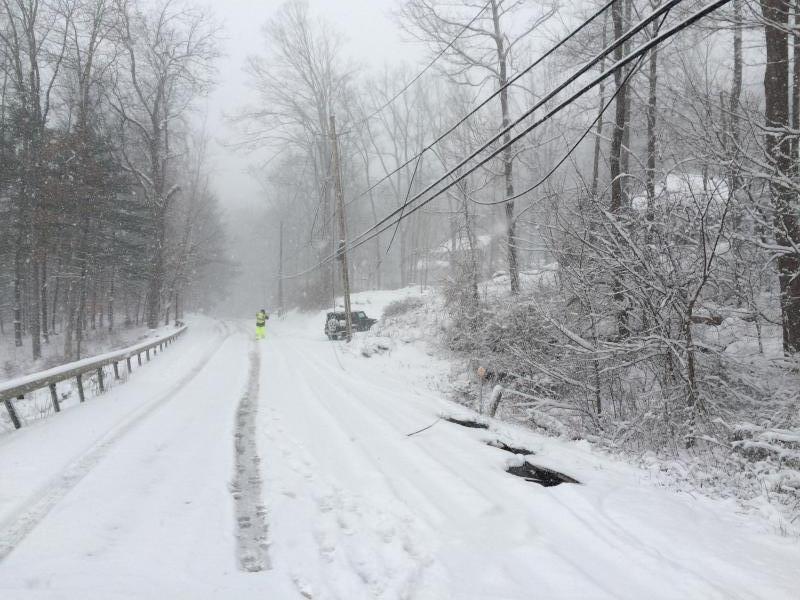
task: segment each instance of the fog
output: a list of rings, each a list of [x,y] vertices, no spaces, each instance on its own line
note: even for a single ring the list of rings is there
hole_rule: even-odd
[[[482,597],[595,597],[621,590],[638,599],[679,590],[683,597],[731,596],[744,589],[771,598],[798,596],[797,546],[763,534],[800,534],[800,14],[789,0],[344,0],[14,0],[0,3],[0,372],[9,378],[0,397],[0,460],[14,496],[0,508],[0,560],[19,591],[96,589],[98,570],[133,593],[196,582],[198,591],[246,589],[260,595]],[[527,483],[573,485],[548,505]],[[545,554],[570,558],[543,580],[535,564]],[[488,430],[494,449],[457,431],[459,424]],[[390,494],[397,472],[415,493]],[[405,519],[436,506],[443,507],[418,523]],[[639,555],[636,574],[617,559]],[[502,534],[487,545],[483,529]],[[208,563],[182,560],[193,552]]]
[[[270,224],[266,213],[270,200],[267,190],[250,172],[262,170],[277,149],[273,147],[259,150],[240,147],[241,139],[232,120],[247,105],[256,100],[244,69],[248,56],[265,53],[267,49],[263,27],[284,0],[227,0],[211,9],[221,25],[222,55],[218,61],[218,83],[205,101],[200,104],[199,118],[203,118],[210,138],[211,160],[211,184],[224,210],[229,238],[229,260],[237,265],[240,275],[235,286],[229,289],[216,309],[227,314],[251,314],[257,306],[272,306],[276,289],[274,277],[277,247],[274,228]],[[427,55],[424,46],[403,34],[393,14],[399,5],[397,0],[312,0],[308,3],[315,17],[329,22],[343,39],[346,56],[356,66],[366,69],[380,69],[387,65],[420,64]],[[397,81],[398,90],[405,83]]]

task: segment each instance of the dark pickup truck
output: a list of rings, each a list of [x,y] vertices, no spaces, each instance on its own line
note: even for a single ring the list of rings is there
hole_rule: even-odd
[[[324,329],[326,335],[330,340],[339,339],[344,337],[346,328],[346,312],[328,312],[326,316],[326,321]],[[377,319],[369,318],[364,311],[351,311],[351,317],[352,327],[353,331],[368,331],[377,321]]]

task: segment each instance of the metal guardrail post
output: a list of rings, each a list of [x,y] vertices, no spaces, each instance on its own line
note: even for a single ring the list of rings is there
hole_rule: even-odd
[[[57,394],[56,383],[54,382],[49,384],[50,393],[51,395],[51,399],[55,412],[60,412],[60,405]]]
[[[78,374],[76,377],[77,384],[80,402],[84,402],[85,401],[85,397],[82,379],[82,374]]]
[[[5,399],[4,403],[10,417],[16,430],[21,428],[21,424],[11,399]]]

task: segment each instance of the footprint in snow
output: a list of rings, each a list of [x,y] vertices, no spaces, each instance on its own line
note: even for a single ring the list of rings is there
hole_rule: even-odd
[[[305,598],[311,600],[314,598],[313,588],[309,583],[304,581],[297,575],[293,575],[292,580],[299,593]]]
[[[316,532],[314,537],[315,537],[318,547],[320,556],[327,562],[331,563],[334,559],[334,554],[336,550],[335,542],[326,533]]]
[[[388,522],[384,521],[384,522],[379,523],[376,529],[376,532],[383,542],[388,544],[392,542],[395,536],[396,531],[393,525]]]
[[[325,513],[329,512],[333,510],[335,498],[331,495],[326,495],[321,497],[316,498],[316,502],[321,512]]]
[[[352,524],[348,522],[349,520],[345,514],[339,514],[337,517],[337,524],[342,531],[345,535],[349,536],[354,535],[355,531]]]

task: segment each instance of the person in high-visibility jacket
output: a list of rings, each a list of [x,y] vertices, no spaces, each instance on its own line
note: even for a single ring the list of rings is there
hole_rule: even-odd
[[[256,316],[256,339],[259,340],[264,339],[266,335],[266,322],[269,318],[269,317],[265,310],[261,309]]]

